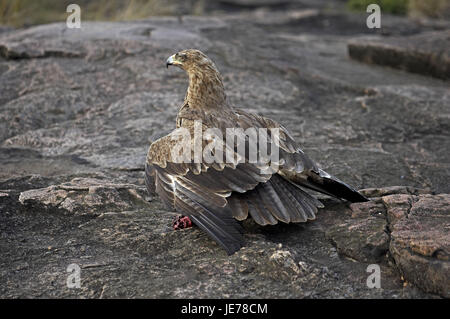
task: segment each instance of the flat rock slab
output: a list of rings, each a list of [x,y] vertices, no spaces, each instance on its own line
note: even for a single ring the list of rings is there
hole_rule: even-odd
[[[391,239],[389,249],[404,278],[420,286],[425,290],[450,298],[450,195],[445,194],[437,195],[421,195],[417,196],[399,195],[392,195],[381,198],[387,208],[387,214]]]
[[[370,202],[363,204],[354,204],[351,206],[352,210],[351,218],[336,224],[327,229],[326,234],[327,238],[331,240],[337,248],[339,253],[347,256],[359,261],[363,261],[369,263],[378,263],[386,256],[389,246],[389,233],[386,231],[387,223],[384,212],[384,208],[382,204],[374,202]]]
[[[435,297],[420,290],[447,297],[445,288],[448,284],[448,236],[446,228],[449,222],[449,216],[443,205],[448,202],[448,195],[416,195],[396,194],[372,198],[372,202],[348,206],[337,201],[326,201],[326,207],[318,212],[317,219],[308,223],[261,227],[248,220],[243,223],[247,245],[231,257],[196,227],[175,231],[169,227],[174,214],[163,209],[158,201],[147,202],[139,195],[140,187],[130,184],[115,184],[99,177],[75,178],[60,184],[46,180],[40,182],[55,184],[48,187],[18,192],[11,189],[0,191],[0,229],[2,236],[0,270],[0,295],[5,298],[18,297],[82,297],[86,298],[149,297],[182,298],[218,297],[253,298],[326,298],[349,297],[420,298]],[[382,204],[396,196],[395,205],[388,205],[388,214],[395,207],[404,207],[412,197],[418,204],[414,211],[420,211],[423,203],[428,211],[417,216],[423,222],[419,238],[414,228],[403,226],[400,218],[391,233],[387,225],[393,226]],[[366,284],[368,264],[376,263],[380,266],[382,289],[369,289]],[[68,266],[74,264],[81,268],[81,289],[67,288]],[[10,180],[8,186],[13,189],[25,188],[27,180]],[[412,270],[418,266],[428,269],[424,274]],[[415,246],[417,251],[412,254],[407,250]],[[421,240],[414,246],[414,237]],[[436,203],[429,207],[424,201]],[[405,282],[400,279],[399,271],[404,277]],[[381,193],[394,192],[380,189]]]
[[[46,211],[57,210],[62,210],[69,213],[98,216],[103,212],[112,212],[134,210],[143,205],[145,201],[146,192],[145,188],[140,188],[135,185],[129,184],[111,184],[101,180],[90,178],[76,178],[69,182],[59,185],[45,188],[28,190],[20,193],[18,200],[21,204],[26,206],[28,210],[38,209],[42,209]]]
[[[397,68],[411,72],[434,76],[446,80],[450,79],[450,31],[444,31],[430,32],[404,37],[363,38],[351,40],[348,45],[348,51],[351,58],[367,63],[376,64]]]
[[[306,8],[293,6],[289,14],[260,10],[217,17],[162,17],[133,22],[84,22],[81,30],[68,30],[63,22],[2,32],[0,38],[0,297],[110,297],[325,298],[433,298],[447,295],[443,287],[448,251],[446,230],[447,216],[443,212],[448,199],[443,194],[450,194],[449,131],[449,93],[446,83],[435,78],[357,62],[348,58],[346,42],[368,29],[360,15],[331,14],[319,7]],[[326,170],[358,188],[367,188],[364,193],[375,201],[359,206],[328,199],[314,222],[260,228],[251,222],[245,222],[247,247],[230,257],[196,227],[174,232],[170,225],[176,213],[165,210],[158,198],[145,193],[143,168],[149,144],[162,133],[172,129],[187,86],[187,76],[176,69],[166,69],[164,62],[170,54],[189,47],[199,48],[213,58],[223,75],[228,100],[235,106],[273,118],[287,127],[306,152]],[[384,20],[398,34],[420,33],[424,28],[399,17],[394,21]],[[366,284],[369,263],[379,263],[382,279],[382,289],[369,289]],[[68,264],[81,266],[81,289],[69,289],[66,284]],[[404,219],[405,214],[423,222],[423,232],[415,233],[409,218]],[[430,207],[425,215],[410,209],[411,203]],[[386,203],[391,196],[400,196],[398,205],[391,209]],[[432,268],[419,279],[413,268]]]

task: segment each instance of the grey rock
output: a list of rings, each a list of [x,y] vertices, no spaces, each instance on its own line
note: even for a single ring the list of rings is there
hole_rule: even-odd
[[[450,188],[448,87],[445,82],[434,78],[361,63],[348,58],[346,42],[358,34],[368,32],[360,15],[326,12],[326,1],[307,1],[307,8],[294,1],[288,5],[291,15],[260,10],[239,10],[232,14],[213,17],[169,17],[152,18],[136,22],[84,22],[82,30],[69,30],[61,23],[0,32],[0,255],[0,297],[112,298],[116,297],[231,298],[339,298],[432,298],[448,296],[443,287],[448,253],[445,206]],[[170,226],[175,213],[165,210],[158,198],[145,194],[143,166],[149,144],[162,132],[172,129],[187,85],[187,77],[177,70],[165,69],[164,60],[178,49],[197,47],[212,57],[222,72],[229,99],[236,106],[274,118],[286,126],[308,154],[328,171],[365,192],[373,201],[367,204],[353,205],[322,197],[326,207],[319,212],[317,220],[304,224],[259,227],[250,221],[244,222],[247,246],[230,258],[197,227],[173,232]],[[428,31],[433,26],[422,26],[403,18],[385,18],[397,35]],[[382,289],[367,289],[367,263],[380,264],[382,275]],[[67,266],[73,263],[81,266],[81,289],[67,289]],[[422,221],[422,232],[415,234],[410,223]],[[413,269],[430,267],[419,276]],[[419,242],[418,251],[413,250],[413,242]]]
[[[30,210],[36,210],[40,208],[46,210],[58,209],[71,213],[99,215],[103,212],[118,212],[138,209],[145,201],[144,197],[147,191],[143,188],[139,188],[131,184],[112,184],[101,180],[86,178],[76,178],[69,182],[59,185],[45,188],[28,190],[20,193],[18,200],[21,204],[25,206]]]
[[[450,235],[449,231],[450,221],[450,197],[447,193],[437,195],[393,195],[382,198],[386,205],[390,221],[389,225],[391,236],[390,251],[405,280],[413,283],[427,291],[439,294],[447,298],[450,298]]]
[[[448,44],[450,40],[450,31],[446,30],[413,35],[408,37],[393,37],[378,39],[363,39],[352,40],[348,45],[348,49],[350,57],[368,63],[378,64],[397,68],[412,72],[430,75],[444,79],[450,79],[450,50]]]
[[[377,193],[386,194],[391,193],[393,189],[398,189],[399,193],[373,198],[371,202],[351,204],[347,217],[343,221],[329,227],[325,232],[326,236],[337,248],[338,252],[355,260],[370,263],[378,263],[392,259],[406,284],[411,283],[426,291],[449,298],[449,281],[450,267],[449,257],[450,247],[450,238],[448,227],[450,222],[449,195],[445,194],[434,195],[428,194],[413,195],[402,193],[403,189],[399,188],[379,189]]]
[[[359,261],[370,263],[379,263],[385,256],[389,247],[389,236],[386,230],[387,223],[383,209],[383,205],[375,202],[369,202],[362,204],[352,204],[353,213],[350,218],[341,223],[332,226],[326,231],[326,235],[333,243],[337,248],[338,252]]]
[[[428,189],[418,189],[413,187],[397,186],[390,186],[392,187],[377,188],[373,188],[361,189],[360,192],[367,197],[383,197],[388,195],[397,194],[407,194],[411,195],[426,194],[430,194],[430,190]]]
[[[403,286],[397,268],[367,249],[368,245],[355,245],[353,250],[341,250],[340,246],[352,246],[358,240],[374,246],[381,246],[379,239],[380,229],[370,216],[386,223],[382,216],[374,216],[381,202],[348,206],[329,200],[325,209],[319,212],[317,220],[303,225],[280,225],[272,227],[261,227],[245,222],[247,246],[230,257],[196,227],[174,232],[169,227],[173,214],[164,210],[158,201],[148,203],[141,199],[140,186],[109,183],[94,178],[81,178],[44,188],[24,191],[14,198],[15,204],[5,203],[0,199],[3,211],[0,215],[2,240],[0,245],[3,255],[0,266],[2,284],[0,290],[2,297],[90,297],[101,298],[124,297],[169,297],[174,298],[199,297],[260,297],[311,298],[348,296],[369,297],[432,297],[414,287],[424,288],[421,282],[406,279],[414,285]],[[368,289],[365,284],[367,263],[375,262],[366,256],[375,256],[382,269],[383,290]],[[74,263],[81,267],[82,289],[66,288],[67,266]],[[333,236],[333,226],[338,222],[342,233],[348,232],[338,240],[328,240]],[[339,257],[332,246],[333,242],[338,246]],[[368,240],[362,236],[350,237],[364,232]],[[352,259],[343,258],[350,251]],[[401,194],[392,196],[413,196]],[[431,292],[441,294],[432,288]]]
[[[13,29],[12,27],[0,25],[0,33],[9,32],[7,31],[12,31]]]
[[[236,7],[251,8],[265,6],[283,6],[296,1],[283,0],[282,1],[270,0],[219,0],[219,3],[233,5],[238,6]]]

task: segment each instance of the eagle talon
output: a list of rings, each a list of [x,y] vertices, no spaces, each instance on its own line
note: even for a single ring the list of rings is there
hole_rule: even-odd
[[[174,230],[178,230],[188,228],[193,226],[191,219],[187,216],[180,215],[178,216],[177,216],[173,219],[172,226]]]

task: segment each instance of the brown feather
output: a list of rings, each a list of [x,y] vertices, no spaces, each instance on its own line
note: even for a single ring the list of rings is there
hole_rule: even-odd
[[[204,54],[197,50],[182,50],[170,58],[171,64],[179,66],[187,72],[189,77],[189,85],[184,102],[177,116],[175,130],[153,142],[150,146],[145,167],[145,182],[150,193],[154,190],[168,207],[187,215],[202,229],[230,253],[237,251],[243,244],[242,230],[236,220],[244,220],[250,215],[259,225],[275,224],[279,221],[286,222],[302,222],[314,218],[318,207],[324,207],[319,201],[301,189],[300,184],[328,194],[355,200],[364,200],[363,196],[349,186],[321,170],[299,147],[288,130],[274,120],[234,108],[227,101],[222,78],[214,63]],[[258,151],[263,144],[252,144],[249,139],[240,138],[240,142],[245,144],[246,154],[242,157],[235,146],[226,144],[225,138],[228,128],[250,129],[269,129],[268,136],[272,138],[270,129],[279,129],[279,162],[269,166],[265,163],[249,163],[249,151]],[[237,163],[222,163],[192,162],[194,152],[192,146],[186,162],[178,163],[171,152],[181,145],[186,149],[199,141],[195,141],[196,121],[201,121],[201,131],[202,135],[208,128],[217,129],[222,135],[222,141],[219,137],[219,150],[242,161]],[[180,138],[179,132],[187,132],[191,135],[185,140]],[[266,143],[267,150],[271,150],[274,140],[269,139]],[[203,150],[210,141],[205,140],[200,141]]]

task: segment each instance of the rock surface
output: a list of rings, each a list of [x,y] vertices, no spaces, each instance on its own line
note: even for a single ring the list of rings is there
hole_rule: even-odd
[[[430,75],[444,79],[450,79],[450,47],[448,44],[450,41],[450,30],[445,31],[427,32],[422,34],[405,37],[393,37],[386,39],[370,39],[364,38],[351,41],[348,46],[349,53],[350,57],[364,62],[390,66],[412,72]]]
[[[318,6],[296,7],[289,15],[257,9],[214,17],[152,18],[136,22],[83,22],[82,30],[71,30],[59,23],[0,33],[0,297],[174,297],[349,298],[422,298],[449,297],[449,217],[450,139],[448,83],[434,78],[357,62],[347,56],[347,42],[370,32],[364,27],[365,16],[328,12],[320,1]],[[172,232],[170,225],[175,213],[165,210],[158,199],[145,193],[143,166],[149,144],[156,133],[173,128],[175,117],[187,87],[187,77],[177,69],[165,69],[164,60],[178,49],[197,47],[212,57],[222,72],[229,99],[236,106],[274,118],[285,125],[308,153],[328,171],[365,192],[373,202],[353,205],[326,198],[316,220],[305,224],[260,227],[245,221],[247,247],[230,257],[196,227]],[[398,36],[431,30],[406,19],[387,17],[385,26]],[[69,289],[66,285],[68,266],[74,263],[81,267],[81,289]],[[369,289],[366,284],[368,264],[381,266],[381,289]]]
[[[387,215],[388,225],[391,236],[390,251],[398,267],[406,280],[410,281],[428,291],[450,298],[450,264],[449,260],[450,246],[450,194],[441,194],[439,195],[393,195],[387,196],[382,199],[387,208]]]

